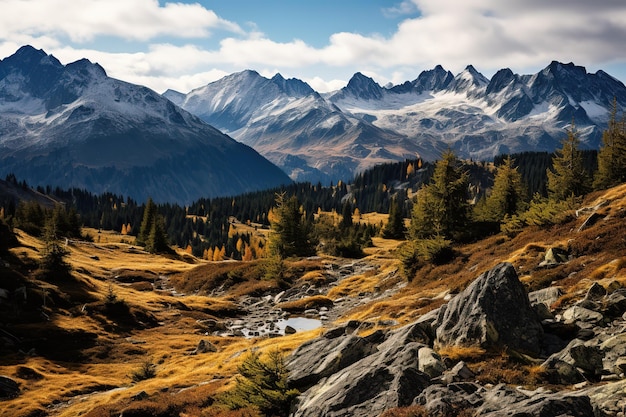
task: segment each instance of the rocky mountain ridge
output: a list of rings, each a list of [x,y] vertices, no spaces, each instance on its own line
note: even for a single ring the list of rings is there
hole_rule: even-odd
[[[382,87],[369,77],[357,72],[343,89],[320,95],[299,80],[286,80],[278,74],[270,80],[253,71],[236,73],[185,94],[169,91],[163,94],[179,105],[242,142],[250,145],[281,167],[294,179],[310,181],[351,178],[355,173],[382,161],[397,160],[418,155],[427,160],[436,159],[442,150],[451,147],[460,157],[486,161],[500,154],[530,151],[553,151],[559,148],[568,128],[574,122],[584,148],[597,149],[615,99],[619,109],[626,107],[626,86],[602,70],[590,75],[584,67],[554,61],[536,74],[519,75],[506,68],[498,71],[490,80],[470,65],[457,76],[439,66],[423,72],[415,79],[398,85]],[[298,95],[280,87],[284,84],[299,84]]]
[[[202,197],[230,195],[277,186],[291,181],[282,172],[251,148],[235,141],[146,87],[131,84],[108,77],[103,68],[84,59],[64,66],[56,58],[30,46],[24,46],[0,64],[0,175],[14,174],[32,185],[45,185],[83,188],[96,193],[108,191],[123,194],[142,201],[151,196],[155,201],[186,203]]]

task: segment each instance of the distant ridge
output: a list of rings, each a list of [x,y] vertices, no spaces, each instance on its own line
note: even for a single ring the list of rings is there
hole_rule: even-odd
[[[185,94],[168,92],[165,96],[238,140],[251,146],[285,170],[295,180],[325,181],[350,178],[357,172],[382,162],[397,161],[418,156],[428,161],[437,158],[442,150],[450,147],[461,157],[488,161],[501,154],[534,151],[552,152],[559,147],[573,119],[585,149],[597,149],[615,98],[620,110],[626,108],[626,86],[602,70],[590,75],[584,67],[554,61],[536,74],[519,75],[506,68],[499,71],[489,80],[470,64],[457,76],[440,66],[421,72],[417,78],[397,85],[381,86],[364,74],[356,73],[342,90],[320,95],[309,87],[295,91],[284,88],[285,83],[303,85],[299,80],[284,80],[280,74],[269,80],[252,71],[236,73]]]

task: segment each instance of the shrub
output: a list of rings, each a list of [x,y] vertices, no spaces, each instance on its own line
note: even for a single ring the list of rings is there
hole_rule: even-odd
[[[268,353],[266,358],[262,359],[259,352],[251,352],[238,367],[238,371],[241,376],[237,380],[237,384],[233,389],[225,394],[222,400],[230,408],[234,410],[247,408],[251,406],[259,409],[261,413],[267,416],[288,416],[292,403],[299,393],[296,389],[289,389],[287,383],[288,371],[282,354],[277,350],[273,350]]]
[[[132,372],[130,376],[133,381],[137,382],[149,379],[156,377],[156,365],[150,360],[146,360],[141,364],[140,368]]]

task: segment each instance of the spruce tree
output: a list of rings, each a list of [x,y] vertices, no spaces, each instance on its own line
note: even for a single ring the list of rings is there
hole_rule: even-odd
[[[139,232],[136,240],[138,245],[145,246],[147,242],[154,222],[157,214],[157,209],[156,205],[150,197],[148,200],[144,209],[143,216]]]
[[[463,234],[469,218],[469,204],[467,200],[467,192],[469,183],[468,174],[463,171],[455,155],[451,150],[447,150],[436,164],[433,176],[429,184],[422,186],[417,195],[417,201],[413,209],[409,233],[412,239],[420,239],[438,236],[446,238],[454,238]]]
[[[383,229],[381,233],[382,237],[388,239],[404,239],[406,234],[406,227],[404,223],[404,219],[401,208],[398,203],[397,198],[393,197],[390,203],[389,215],[387,223]]]
[[[584,167],[582,155],[578,147],[580,142],[576,130],[572,122],[572,128],[568,130],[566,139],[562,141],[562,148],[556,151],[552,159],[552,169],[547,169],[547,184],[548,194],[551,199],[559,201],[564,200],[572,196],[580,196],[590,191],[590,181],[589,176]]]
[[[278,194],[276,198],[276,207],[273,215],[274,219],[271,223],[270,246],[271,255],[278,256],[281,258],[285,258],[293,256],[309,256],[315,254],[315,247],[312,236],[312,225],[306,219],[300,209],[300,203],[295,195],[285,200],[285,194]]]
[[[617,121],[617,105],[615,99],[610,117],[607,129],[603,132],[602,145],[598,153],[598,168],[595,174],[593,185],[594,189],[606,189],[617,185],[626,182],[626,123],[622,118],[622,121]]]
[[[527,192],[521,176],[516,167],[513,166],[513,162],[512,157],[508,156],[497,169],[491,194],[486,198],[484,220],[500,222],[508,215],[509,216],[523,212],[527,207]]]

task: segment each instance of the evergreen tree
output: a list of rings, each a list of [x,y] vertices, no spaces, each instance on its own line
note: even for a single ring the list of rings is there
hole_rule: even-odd
[[[587,193],[590,189],[590,181],[589,176],[584,167],[582,155],[578,148],[580,140],[572,122],[572,126],[567,133],[567,137],[562,143],[562,148],[556,151],[552,159],[552,169],[547,170],[547,181],[548,194],[551,199],[558,200],[564,200],[572,196],[579,196]]]
[[[307,221],[300,209],[300,204],[296,196],[285,199],[285,194],[277,194],[276,201],[276,207],[273,214],[274,219],[271,224],[272,232],[270,235],[270,249],[272,254],[284,258],[295,256],[309,256],[315,254],[315,246],[312,235],[312,227],[311,223]]]
[[[463,171],[453,151],[447,150],[436,164],[433,176],[429,184],[422,186],[417,195],[417,201],[413,209],[409,233],[412,239],[419,239],[440,236],[447,238],[457,237],[465,232],[469,217],[469,205],[467,201],[467,193],[469,182],[467,173]]]
[[[68,255],[68,251],[59,243],[57,234],[58,226],[57,221],[59,220],[53,216],[49,216],[46,221],[43,234],[44,246],[43,255],[40,262],[40,270],[39,274],[46,280],[59,281],[70,277],[71,267],[64,258]]]
[[[136,240],[138,245],[146,246],[146,244],[157,215],[157,209],[156,205],[151,198],[149,198],[144,209],[143,216],[140,228],[139,233]]]
[[[498,168],[494,180],[494,184],[491,193],[486,199],[484,207],[485,212],[482,220],[486,220],[500,222],[508,215],[509,216],[523,212],[528,207],[527,200],[528,198],[526,188],[518,171],[513,165],[513,160],[509,155]]]
[[[169,250],[168,240],[166,231],[164,218],[158,214],[156,204],[149,198],[145,207],[139,234],[136,240],[138,245],[144,246],[146,250],[152,253],[156,253],[165,252]]]
[[[603,133],[602,141],[603,143],[597,155],[598,163],[598,168],[595,174],[593,183],[594,189],[604,189],[612,187],[621,183],[626,182],[626,123],[622,118],[622,121],[617,122],[617,106],[615,98],[609,122],[608,127]]]
[[[353,223],[352,218],[352,212],[351,205],[347,202],[343,204],[342,211],[342,218],[340,224],[340,228],[344,229],[348,229],[352,227]]]
[[[167,236],[165,232],[165,227],[163,217],[158,215],[153,218],[148,237],[145,243],[145,248],[148,252],[153,253],[158,253],[167,252],[169,248]]]
[[[393,198],[390,203],[389,214],[387,223],[383,229],[381,233],[382,237],[388,239],[404,239],[406,234],[406,228],[403,217],[401,208],[398,203],[397,198]]]

